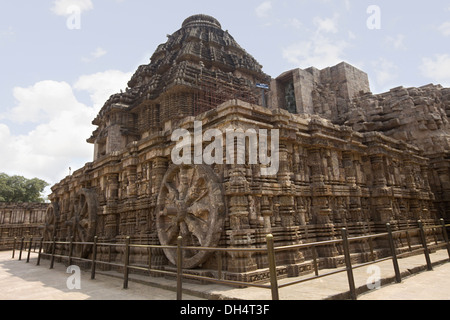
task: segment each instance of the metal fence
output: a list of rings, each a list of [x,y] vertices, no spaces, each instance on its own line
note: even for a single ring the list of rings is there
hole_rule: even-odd
[[[40,265],[41,257],[46,255],[50,260],[50,269],[54,268],[55,258],[67,259],[70,266],[75,260],[89,262],[91,267],[91,279],[95,279],[97,266],[102,264],[117,267],[123,270],[123,288],[127,290],[129,283],[129,275],[131,270],[142,271],[175,277],[177,284],[177,300],[182,300],[183,284],[183,279],[192,279],[241,287],[255,287],[271,290],[272,300],[279,300],[279,291],[283,288],[339,273],[346,272],[349,286],[350,298],[356,300],[357,294],[352,270],[387,260],[392,260],[395,273],[395,280],[398,284],[402,280],[398,262],[398,258],[408,255],[424,253],[428,271],[433,269],[430,257],[430,250],[446,247],[450,259],[450,245],[446,228],[450,226],[441,219],[439,224],[435,225],[424,226],[422,222],[418,220],[418,228],[412,228],[393,232],[390,224],[386,224],[386,232],[370,235],[349,238],[347,229],[341,229],[342,239],[279,247],[274,247],[274,236],[270,234],[266,237],[267,246],[263,248],[234,248],[186,247],[182,245],[183,238],[179,237],[176,246],[146,245],[131,244],[128,236],[124,244],[110,243],[99,243],[96,236],[94,242],[52,241],[31,238],[27,240],[23,237],[19,240],[14,239],[12,256],[13,260],[18,249],[20,261],[23,253],[27,252],[27,264],[30,260],[30,255],[34,246],[34,252],[38,251],[37,265]],[[271,281],[267,283],[253,283],[223,279],[222,261],[221,257],[224,252],[242,252],[267,254]],[[314,275],[306,278],[296,279],[282,284],[278,283],[276,256],[277,252],[302,249],[312,250]],[[211,251],[216,253],[218,262],[217,278],[185,273],[183,271],[183,250],[196,250]],[[345,266],[332,271],[320,274],[316,249],[321,246],[335,245],[342,245],[344,253]],[[167,249],[176,250],[177,256],[176,271],[171,271],[152,268],[151,257],[151,249]],[[352,265],[350,243],[363,240],[369,240],[371,261]],[[124,259],[121,263],[97,260],[98,248],[103,247],[118,247],[124,248]],[[130,253],[132,248],[148,248],[148,266],[130,265]],[[390,255],[376,260],[372,241],[378,238],[388,239]],[[73,256],[73,249],[75,245],[92,245],[92,258],[86,259]],[[406,233],[409,250],[399,253],[395,245],[394,237]],[[419,234],[420,247],[412,249],[410,234]],[[65,245],[69,247],[69,255],[56,254],[56,245]],[[434,244],[430,244],[427,240],[426,230],[433,228]],[[42,253],[44,243],[51,246],[50,253]],[[436,236],[440,228],[442,236],[440,241]]]

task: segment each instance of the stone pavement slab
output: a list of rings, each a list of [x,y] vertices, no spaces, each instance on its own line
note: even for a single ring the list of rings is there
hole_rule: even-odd
[[[336,274],[279,289],[280,300],[337,300],[350,299],[349,285],[346,271]],[[188,282],[183,282],[183,290],[184,294],[195,295],[206,299],[221,300],[271,300],[271,290],[252,287],[244,288],[235,288],[219,284],[203,284]],[[363,293],[370,291],[368,285],[380,293],[379,298],[383,297],[381,293],[385,287],[393,288],[389,285],[395,282],[395,275],[392,260],[387,260],[378,263],[353,270],[357,291],[360,298]],[[425,278],[431,280],[422,282],[424,290],[422,294],[426,293],[425,297],[430,296],[429,292],[433,292],[441,283],[438,276],[430,272],[426,272],[426,262],[424,254],[414,256],[399,258],[399,266],[403,281],[409,278],[413,281],[416,274],[423,272]],[[132,274],[129,281],[144,283],[169,290],[176,290],[176,284],[174,280],[163,278],[155,278]],[[450,271],[449,256],[447,250],[438,250],[430,255],[432,264],[436,266],[442,265]],[[279,285],[310,277],[310,274],[305,276],[279,280]],[[320,275],[337,270],[335,269],[320,270]],[[450,285],[443,290],[450,298]],[[376,289],[374,283],[379,279],[381,288]],[[116,273],[106,273],[111,276],[122,277]],[[441,299],[443,295],[436,295],[436,299]],[[183,299],[189,299],[185,295]],[[416,296],[420,300],[420,295]],[[367,295],[365,299],[370,299]]]
[[[379,290],[372,290],[358,297],[358,300],[387,300],[391,301],[396,300],[450,300],[450,264],[448,263],[443,265],[435,266],[431,272],[422,272],[413,276],[403,279],[402,283],[398,284],[385,285]]]
[[[37,258],[37,254],[32,253],[30,263],[26,263],[26,259],[18,260],[16,254],[16,259],[11,260],[11,252],[0,252],[0,300],[175,300],[176,296],[175,292],[137,283],[133,283],[127,290],[123,290],[123,281],[120,279],[106,276],[101,274],[97,275],[95,280],[91,280],[89,272],[81,272],[81,290],[74,289],[70,290],[67,285],[67,281],[73,274],[66,273],[67,269],[63,264],[55,263],[54,269],[49,270],[49,260],[41,260],[41,266],[36,266]],[[186,295],[186,299],[198,300],[198,297]]]
[[[41,260],[41,266],[36,266],[36,254],[32,254],[31,263],[11,259],[11,252],[0,252],[0,300],[176,300],[176,280],[168,278],[156,278],[143,275],[130,274],[129,289],[124,291],[122,274],[115,272],[97,272],[95,280],[90,280],[90,272],[81,272],[81,290],[70,290],[67,286],[67,280],[71,275],[66,272],[66,268],[63,264],[55,263],[55,269],[49,270],[49,260]],[[434,271],[426,271],[426,262],[423,254],[399,259],[399,265],[403,283],[395,284],[395,274],[392,261],[388,260],[353,270],[359,300],[450,300],[450,264],[447,250],[440,250],[431,254],[431,260],[434,267]],[[332,275],[279,289],[280,300],[340,300],[349,299],[349,288],[346,271]],[[183,285],[183,300],[271,300],[271,290],[254,287],[235,288],[219,284],[201,284],[197,282],[185,281]],[[279,280],[279,284],[290,282],[312,276],[306,276]],[[381,282],[377,289],[369,290],[368,285],[373,285],[375,279]],[[336,270],[320,270],[320,274]]]

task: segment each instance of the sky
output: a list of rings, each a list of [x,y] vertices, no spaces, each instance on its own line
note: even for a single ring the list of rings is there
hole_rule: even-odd
[[[95,128],[91,123],[107,99],[113,94],[125,89],[129,80],[140,64],[147,64],[158,45],[166,42],[168,35],[177,31],[188,16],[200,13],[211,15],[220,21],[223,29],[228,31],[240,45],[263,65],[264,72],[275,78],[290,69],[313,67],[321,69],[346,61],[369,74],[372,93],[382,93],[399,86],[418,87],[432,83],[450,87],[450,1],[318,0],[206,0],[177,1],[129,0],[0,0],[0,172],[32,178],[37,177],[53,185],[93,160],[93,146],[86,142]]]

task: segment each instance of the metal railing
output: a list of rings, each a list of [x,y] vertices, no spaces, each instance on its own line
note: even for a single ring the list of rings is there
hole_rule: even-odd
[[[399,257],[416,254],[423,252],[428,270],[433,270],[429,251],[446,246],[450,262],[450,244],[446,228],[450,226],[441,219],[439,225],[424,226],[422,222],[418,220],[418,228],[405,229],[393,232],[390,224],[386,224],[386,232],[349,238],[347,228],[341,230],[342,239],[331,240],[311,243],[278,247],[274,247],[274,236],[270,233],[266,238],[266,248],[220,248],[187,246],[182,246],[183,237],[178,237],[176,246],[149,245],[131,244],[128,236],[124,244],[110,243],[98,243],[98,237],[92,242],[56,241],[43,241],[43,238],[26,240],[23,236],[20,241],[19,260],[21,260],[23,251],[27,251],[27,264],[30,260],[30,256],[34,242],[34,253],[39,245],[37,262],[39,266],[42,256],[50,257],[50,269],[54,268],[55,258],[67,259],[70,266],[74,260],[90,262],[91,266],[91,280],[95,279],[97,265],[114,266],[123,269],[123,288],[128,290],[130,270],[143,271],[158,274],[172,276],[176,278],[177,287],[176,292],[177,300],[182,300],[183,284],[183,279],[192,279],[241,287],[254,287],[271,290],[272,300],[279,300],[279,289],[340,273],[346,272],[348,281],[350,298],[356,300],[358,295],[352,270],[384,261],[392,260],[395,273],[395,280],[398,284],[402,280],[398,262]],[[224,252],[241,252],[266,254],[268,259],[270,282],[266,284],[223,279],[223,271],[222,256]],[[278,284],[276,254],[280,252],[300,249],[312,249],[314,276],[309,277]],[[183,250],[198,250],[215,252],[217,259],[217,278],[213,278],[194,274],[183,273]],[[321,246],[329,246],[332,245],[341,245],[344,253],[344,267],[328,272],[320,274],[316,249]],[[151,249],[162,249],[177,250],[176,271],[171,271],[152,268],[151,258]],[[363,240],[369,241],[371,261],[352,265],[350,243]],[[97,260],[98,248],[102,246],[111,248],[115,247],[124,248],[124,257],[122,263]],[[130,265],[130,253],[132,248],[148,248],[148,266]],[[376,260],[372,243],[375,238],[388,238],[390,255]],[[92,245],[92,258],[88,259],[73,256],[73,249],[75,245]],[[406,234],[409,250],[399,254],[395,245],[394,236]],[[69,247],[69,255],[56,254],[56,245],[64,245]],[[410,234],[419,234],[420,244],[418,248],[412,248]],[[435,245],[429,245],[427,241],[426,230],[433,229]],[[44,243],[51,246],[50,253],[42,253]],[[435,231],[441,227],[442,240],[440,244]],[[18,239],[14,239],[12,258],[14,259]]]

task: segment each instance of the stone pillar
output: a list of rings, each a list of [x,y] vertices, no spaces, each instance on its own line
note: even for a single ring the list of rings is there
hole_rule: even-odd
[[[403,165],[405,169],[405,173],[406,183],[407,188],[410,189],[414,190],[416,189],[416,185],[414,177],[414,173],[413,163],[408,159],[404,159],[403,161]]]
[[[294,226],[295,212],[294,208],[295,206],[294,198],[295,192],[295,184],[291,180],[291,171],[289,167],[288,154],[286,145],[281,144],[279,148],[280,164],[278,175],[278,183],[281,188],[280,203],[279,212],[281,220],[281,227],[290,227]]]
[[[268,196],[263,196],[261,200],[261,214],[263,218],[264,224],[264,229],[266,229],[267,234],[271,233],[272,226],[271,222],[271,218],[273,215],[273,211],[271,207],[271,202]]]
[[[387,182],[385,174],[384,157],[383,155],[376,154],[370,156],[371,168],[372,169],[373,181],[375,187],[379,187],[383,188],[387,186]]]
[[[329,198],[332,194],[330,186],[325,185],[321,157],[321,148],[314,148],[310,150],[312,165],[311,171],[312,177],[311,193],[312,197],[312,205],[311,209],[313,214],[313,218],[317,226],[316,229],[316,237],[317,241],[334,240],[336,234],[334,225],[331,220],[332,211],[329,202]],[[335,257],[339,254],[335,245],[330,245],[328,246],[321,246],[316,249],[320,257]]]
[[[250,189],[249,184],[246,178],[244,165],[234,165],[229,171],[229,180],[225,185],[225,196],[228,201],[229,220],[231,229],[226,232],[230,241],[230,247],[237,247],[250,248],[255,246],[255,230],[250,228],[248,195],[250,194]],[[255,254],[244,252],[242,253],[234,252],[229,253],[230,258],[228,262],[228,271],[239,273],[253,271],[257,269],[257,264],[253,257]]]
[[[152,168],[152,174],[151,172],[153,184],[152,182],[151,193],[153,195],[158,195],[160,191],[161,187],[162,181],[163,180],[168,168],[168,163],[167,159],[162,157],[158,157],[153,159]]]
[[[241,165],[234,165],[229,171],[229,180],[225,187],[225,193],[229,198],[229,208],[230,226],[232,230],[246,229],[250,228],[249,222],[248,195],[250,192],[250,187],[245,175],[245,168]]]
[[[107,181],[107,197],[105,225],[105,236],[107,240],[113,239],[117,236],[118,232],[118,221],[119,219],[117,211],[118,198],[119,182],[119,178],[118,174],[110,174],[106,177]]]
[[[450,172],[448,160],[445,162],[440,163],[440,165],[445,164],[445,166],[439,167],[436,169],[440,184],[439,197],[439,202],[437,203],[438,207],[439,205],[440,213],[448,223],[450,220]]]
[[[136,166],[132,165],[134,166],[131,166],[127,167],[127,174],[128,182],[127,191],[127,195],[128,199],[136,199],[137,197],[136,177],[137,178]]]
[[[379,154],[374,154],[370,156],[371,169],[373,177],[373,186],[371,192],[371,198],[374,217],[376,232],[385,232],[386,228],[386,223],[391,222],[393,219],[394,214],[393,209],[393,189],[387,186],[387,182],[385,175],[384,156]]]
[[[347,151],[342,153],[342,161],[345,173],[346,182],[353,186],[356,186],[356,171],[353,164],[353,159],[352,152]]]

